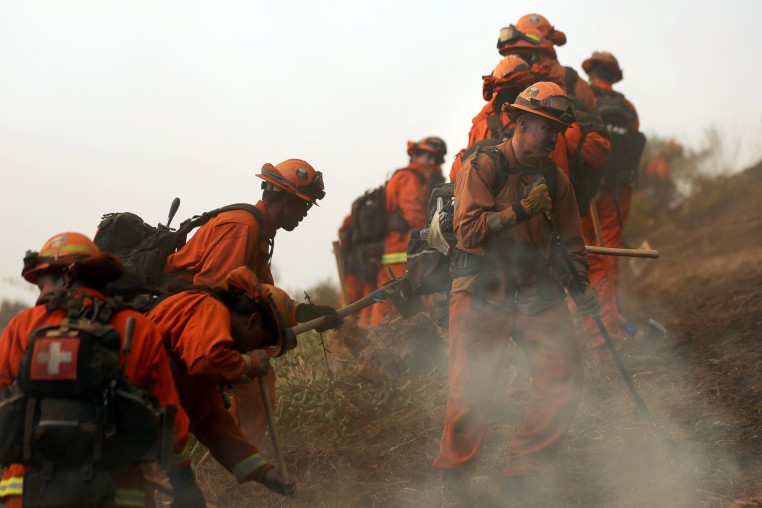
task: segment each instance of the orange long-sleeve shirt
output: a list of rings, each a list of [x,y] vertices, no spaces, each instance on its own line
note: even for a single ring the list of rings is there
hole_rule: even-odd
[[[386,185],[386,210],[389,215],[400,212],[410,229],[421,229],[425,227],[427,215],[428,190],[427,174],[423,169],[411,163],[407,168],[396,172]],[[384,240],[384,256],[381,264],[389,264],[405,262],[409,235],[409,231],[387,231]]]
[[[497,170],[488,155],[480,154],[477,159],[478,170],[474,169],[471,159],[465,163],[455,183],[455,199],[457,204],[454,217],[454,230],[458,241],[457,248],[462,252],[490,258],[511,259],[509,267],[513,281],[507,282],[501,287],[504,293],[496,296],[499,300],[513,301],[514,293],[510,288],[518,289],[526,295],[524,304],[528,307],[554,304],[553,300],[539,302],[534,294],[538,282],[537,267],[547,269],[546,261],[549,255],[551,236],[542,216],[537,215],[513,227],[509,226],[498,232],[491,231],[488,225],[488,213],[505,210],[523,197],[524,191],[534,178],[532,175],[510,173],[506,184],[493,196],[493,187]],[[576,200],[568,179],[551,161],[547,161],[547,170],[556,172],[555,194],[552,207],[563,242],[572,257],[578,261],[580,267],[587,267],[587,260]],[[477,274],[454,278],[452,291],[474,292]],[[510,167],[519,168],[510,140],[498,146],[506,156]],[[557,293],[555,303],[563,298],[563,292]]]
[[[206,446],[217,461],[237,477],[239,482],[260,477],[270,466],[260,454],[258,448],[247,440],[233,416],[224,405],[219,386],[248,381],[244,376],[247,365],[241,353],[237,351],[231,333],[230,313],[226,306],[216,298],[208,293],[200,291],[186,291],[174,295],[162,301],[150,312],[149,317],[159,328],[165,346],[175,367],[172,371],[182,405],[190,418],[190,429],[200,442]]]
[[[241,266],[247,266],[255,272],[262,283],[274,284],[269,262],[271,238],[267,237],[265,233],[269,227],[267,211],[263,202],[259,201],[255,206],[261,213],[265,223],[260,225],[254,215],[244,210],[239,210],[221,213],[199,229],[186,245],[168,258],[164,271],[177,277],[191,281],[196,285],[214,287],[223,285],[226,277],[232,270]]]
[[[135,317],[135,326],[130,354],[125,357],[123,353],[120,359],[125,375],[134,386],[145,390],[154,395],[162,406],[173,405],[178,409],[175,419],[174,464],[178,467],[188,466],[189,460],[187,447],[189,424],[188,416],[182,409],[158,329],[143,315],[125,308],[116,313],[109,323],[120,331],[125,331],[127,317]],[[0,388],[6,387],[14,382],[31,333],[38,327],[58,324],[66,317],[63,309],[48,313],[44,303],[22,312],[11,321],[0,338]],[[117,491],[117,506],[143,506],[144,498],[141,467],[137,465],[125,466],[111,472]],[[0,484],[0,497],[4,497],[8,506],[20,506],[20,498],[14,497],[22,495],[23,474],[26,468],[18,463],[7,468]],[[104,299],[103,294],[91,289],[83,288],[76,291],[95,299]],[[13,496],[10,500],[5,496]]]

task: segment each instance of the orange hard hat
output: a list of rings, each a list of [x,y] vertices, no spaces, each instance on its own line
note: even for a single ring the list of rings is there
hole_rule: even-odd
[[[533,13],[522,16],[516,23],[516,28],[523,31],[533,28],[539,31],[542,36],[544,37],[555,46],[563,46],[566,42],[566,38],[565,33],[555,29],[544,16],[536,13]]]
[[[485,100],[489,101],[494,93],[510,88],[521,88],[537,81],[533,72],[531,72],[531,66],[523,59],[516,55],[509,55],[500,60],[490,76],[483,76],[483,96]]]
[[[24,259],[24,266],[22,270],[22,277],[30,283],[36,284],[40,275],[49,272],[57,271],[71,265],[76,266],[78,275],[92,280],[97,279],[104,285],[119,278],[123,272],[123,265],[121,261],[110,253],[103,252],[85,235],[74,232],[64,232],[56,235],[49,239],[38,252],[34,251],[28,251]]]
[[[230,272],[226,278],[225,285],[226,289],[235,293],[245,293],[258,303],[267,307],[277,326],[277,343],[265,349],[269,356],[280,356],[295,346],[295,339],[291,329],[296,323],[296,305],[286,292],[273,285],[260,283],[255,273],[246,266],[242,266]]]
[[[555,57],[555,51],[552,43],[544,37],[540,31],[532,27],[521,29],[513,25],[509,25],[500,29],[497,45],[500,54],[504,56],[516,52],[526,51],[539,52]]]
[[[615,83],[623,79],[623,73],[614,55],[609,52],[601,51],[602,52],[595,51],[590,58],[586,59],[582,64],[582,68],[588,75],[597,70],[602,70],[609,74],[611,83]]]
[[[558,84],[550,82],[539,82],[533,84],[520,93],[513,104],[507,103],[503,105],[503,110],[507,111],[513,121],[522,111],[531,113],[548,119],[564,127],[570,127],[575,120],[575,110],[574,103]]]
[[[435,136],[429,136],[417,142],[409,141],[407,143],[407,154],[412,157],[416,151],[427,151],[433,154],[437,164],[442,164],[444,161],[444,157],[447,152],[446,144],[443,139]]]
[[[325,196],[324,186],[321,172],[316,170],[308,163],[299,159],[288,159],[274,166],[269,163],[263,165],[260,172],[257,176],[265,181],[262,185],[263,190],[282,190],[314,204]]]

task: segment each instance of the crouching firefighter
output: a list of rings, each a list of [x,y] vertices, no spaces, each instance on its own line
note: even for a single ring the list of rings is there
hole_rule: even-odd
[[[296,304],[280,289],[268,284],[262,284],[248,267],[239,267],[228,275],[224,288],[188,290],[172,295],[158,304],[148,315],[160,329],[174,368],[172,372],[182,405],[190,418],[190,430],[218,462],[236,477],[238,482],[254,481],[281,495],[292,495],[295,490],[294,479],[282,477],[273,465],[261,456],[256,445],[247,438],[233,415],[227,408],[222,388],[252,383],[259,376],[266,376],[270,370],[269,357],[283,354],[297,345],[295,337],[289,333],[296,320]]]
[[[551,249],[551,236],[542,214],[554,213],[564,244],[573,257],[579,272],[586,277],[587,265],[576,200],[568,179],[548,157],[555,147],[559,134],[574,121],[574,105],[560,88],[547,83],[535,83],[522,92],[512,104],[505,104],[515,123],[514,135],[504,143],[477,151],[465,163],[455,182],[454,230],[458,248],[450,266],[453,278],[450,305],[449,375],[450,388],[443,434],[434,467],[442,471],[445,506],[468,505],[468,481],[476,468],[488,424],[494,381],[511,336],[527,356],[531,379],[530,396],[522,425],[512,436],[503,473],[505,495],[516,496],[533,490],[540,467],[554,459],[578,406],[582,392],[583,366],[563,288],[572,278]],[[597,309],[597,294],[588,284],[576,302],[583,314]],[[540,176],[546,183],[536,184]],[[553,89],[553,94],[541,93]]]
[[[39,252],[27,252],[22,277],[40,287],[42,295],[36,306],[17,315],[8,325],[0,339],[0,463],[8,467],[0,483],[0,494],[6,507],[133,507],[146,505],[141,463],[159,461],[167,472],[174,491],[174,507],[205,507],[203,495],[195,482],[187,450],[188,418],[181,408],[159,332],[145,316],[121,306],[118,300],[106,298],[100,290],[121,275],[124,268],[118,259],[100,250],[86,237],[78,233],[63,233],[50,238]]]

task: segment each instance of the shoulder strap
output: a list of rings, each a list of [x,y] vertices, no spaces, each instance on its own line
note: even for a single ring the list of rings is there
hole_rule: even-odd
[[[473,157],[472,164],[474,164],[479,153],[484,153],[490,157],[496,169],[496,176],[492,186],[492,190],[493,196],[497,195],[507,183],[510,174],[542,174],[548,183],[549,192],[555,200],[557,187],[557,171],[555,167],[545,169],[533,168],[514,168],[509,166],[507,158],[501,149],[496,146],[477,146],[474,152]]]
[[[426,177],[418,172],[409,167],[404,167],[406,168],[401,168],[394,171],[392,175],[389,179],[389,181],[398,173],[405,172],[409,172],[415,175],[418,179],[421,184],[427,183],[426,182]]]
[[[187,236],[192,230],[205,224],[215,217],[224,212],[241,210],[246,211],[253,215],[259,226],[262,227],[264,223],[264,219],[260,211],[253,205],[246,203],[237,203],[218,208],[190,218],[182,222],[176,232],[176,248],[181,247],[186,241]]]

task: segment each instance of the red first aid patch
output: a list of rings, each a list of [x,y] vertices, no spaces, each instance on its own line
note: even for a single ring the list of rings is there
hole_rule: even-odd
[[[30,371],[30,380],[77,380],[77,365],[80,340],[76,337],[70,338],[39,338],[35,340]]]

